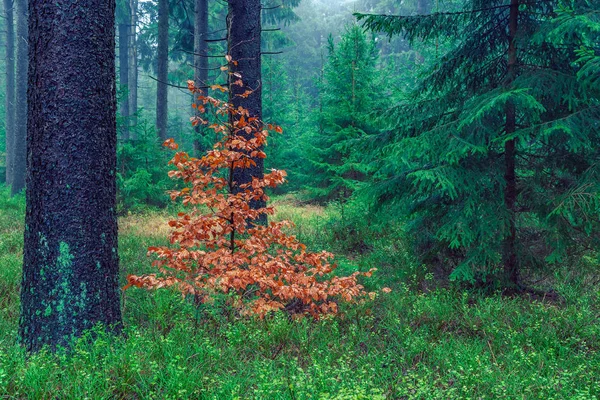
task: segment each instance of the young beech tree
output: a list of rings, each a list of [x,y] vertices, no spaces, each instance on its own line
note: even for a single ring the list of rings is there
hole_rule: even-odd
[[[24,259],[21,298],[20,338],[28,350],[37,350],[44,346],[68,345],[72,338],[99,323],[118,329],[121,323],[118,279],[117,224],[115,204],[116,134],[115,37],[114,32],[115,0],[91,0],[75,3],[70,0],[31,0],[30,5],[29,37],[30,49],[28,143],[27,195]]]
[[[183,152],[178,152],[170,162],[176,169],[169,173],[171,177],[183,180],[188,186],[181,190],[170,192],[173,199],[181,198],[184,205],[191,207],[191,211],[179,213],[177,219],[168,223],[174,229],[169,238],[174,247],[151,247],[148,252],[159,257],[154,263],[160,273],[141,276],[128,275],[128,285],[153,289],[175,285],[184,295],[193,295],[199,301],[204,301],[214,292],[236,293],[236,304],[245,312],[264,316],[268,311],[284,309],[291,313],[305,313],[315,316],[337,313],[337,301],[355,301],[368,295],[357,281],[359,275],[371,276],[372,271],[362,273],[356,272],[346,277],[330,276],[336,266],[330,262],[332,255],[326,252],[312,253],[293,236],[285,233],[290,222],[271,222],[267,225],[259,223],[262,215],[273,215],[273,207],[252,208],[250,204],[265,203],[269,199],[264,190],[284,183],[285,171],[273,170],[261,177],[254,177],[248,182],[237,182],[235,171],[253,168],[257,158],[264,159],[263,147],[266,143],[268,133],[261,121],[247,111],[204,95],[189,81],[190,90],[197,96],[201,114],[208,105],[217,110],[216,115],[235,122],[222,125],[214,124],[209,126],[222,138],[202,158],[194,158]],[[178,147],[170,138],[165,144],[174,150]],[[208,123],[203,118],[196,117],[194,123]],[[240,82],[237,72],[233,72],[231,77]],[[267,126],[279,132],[279,127]]]
[[[468,280],[495,275],[500,286],[522,290],[522,269],[563,262],[566,255],[584,252],[591,248],[600,210],[594,201],[598,189],[576,192],[598,166],[598,93],[589,89],[580,77],[582,65],[573,49],[597,47],[597,36],[590,38],[577,28],[550,35],[560,8],[557,0],[495,0],[491,1],[469,0],[463,12],[437,13],[425,16],[392,16],[358,15],[368,28],[394,35],[403,34],[411,41],[450,38],[455,44],[437,63],[412,96],[384,116],[393,134],[380,143],[382,166],[377,194],[379,199],[400,199],[413,214],[411,221],[415,237],[424,240],[433,255],[445,254],[449,258],[438,260],[445,264],[456,262],[453,277]]]

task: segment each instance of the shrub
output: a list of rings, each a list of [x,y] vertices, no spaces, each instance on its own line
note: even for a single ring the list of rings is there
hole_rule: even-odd
[[[331,275],[337,266],[331,262],[334,255],[325,251],[317,253],[310,252],[293,236],[285,232],[292,224],[287,221],[260,223],[275,212],[273,207],[255,207],[268,199],[265,189],[275,187],[283,183],[286,175],[285,171],[273,170],[261,177],[254,177],[250,183],[240,184],[234,181],[234,170],[254,167],[256,158],[266,158],[263,149],[267,142],[268,130],[281,131],[281,127],[269,125],[264,129],[263,123],[241,108],[234,109],[231,105],[202,94],[190,80],[189,88],[198,98],[202,114],[209,105],[216,113],[217,119],[224,119],[229,122],[208,125],[222,138],[202,158],[194,158],[184,152],[177,152],[169,163],[177,169],[169,173],[169,177],[183,180],[189,186],[170,193],[173,200],[181,198],[183,204],[191,208],[190,212],[182,212],[168,224],[175,229],[170,233],[170,241],[175,247],[149,247],[149,253],[158,257],[154,264],[160,273],[139,276],[129,275],[127,288],[133,286],[152,289],[175,286],[185,295],[193,295],[198,302],[206,302],[217,291],[237,294],[235,304],[242,312],[263,316],[270,311],[284,309],[293,314],[309,314],[315,317],[325,314],[336,314],[338,301],[355,302],[368,295],[373,298],[375,293],[367,293],[357,281],[358,275],[371,276],[373,269],[365,273],[356,272],[345,277]],[[179,146],[170,138],[164,144],[175,151]],[[195,117],[193,123],[209,124],[204,118]],[[227,90],[218,85],[217,90]]]

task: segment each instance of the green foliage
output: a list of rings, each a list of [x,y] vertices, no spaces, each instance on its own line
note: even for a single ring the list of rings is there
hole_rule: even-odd
[[[436,289],[424,292],[410,290],[392,275],[401,267],[377,264],[383,274],[374,275],[395,290],[389,295],[379,297],[374,303],[343,310],[346,318],[316,322],[306,319],[294,322],[281,313],[265,320],[241,319],[220,301],[197,308],[172,291],[129,292],[124,300],[125,335],[121,339],[106,335],[101,328],[78,341],[69,353],[40,352],[29,356],[17,343],[19,269],[22,249],[24,202],[22,196],[11,200],[5,190],[0,196],[0,248],[3,267],[0,272],[0,393],[7,398],[111,399],[118,398],[178,399],[182,398],[297,399],[434,399],[495,398],[592,399],[600,396],[596,383],[599,369],[600,325],[596,323],[599,288],[590,284],[592,276],[557,277],[564,303],[549,304],[528,299],[478,295],[449,289]],[[149,244],[165,239],[164,232],[157,232],[168,218],[167,214],[154,213],[121,218],[120,252],[124,274],[150,272],[146,251]],[[287,201],[283,218],[292,216],[307,236],[323,231],[321,223],[339,218],[339,210],[297,206]],[[391,243],[383,241],[376,249],[378,260],[389,257]],[[361,258],[354,261],[368,263],[375,258]],[[349,268],[353,262],[345,262],[339,268]],[[382,282],[368,282],[376,287]],[[402,250],[395,249],[398,258]]]
[[[597,13],[590,13],[591,2],[577,2],[562,10],[554,0],[523,3],[519,8],[518,31],[516,39],[517,63],[515,77],[507,77],[508,26],[509,2],[502,0],[488,2],[468,1],[463,12],[434,13],[428,16],[392,16],[358,15],[366,27],[393,36],[401,33],[411,42],[451,39],[455,42],[420,81],[415,91],[385,113],[380,121],[390,129],[373,148],[371,159],[379,161],[374,187],[368,188],[377,201],[398,204],[410,215],[408,226],[418,251],[427,263],[452,267],[454,278],[469,281],[492,278],[500,274],[502,244],[510,234],[510,222],[516,212],[518,258],[524,273],[533,274],[535,269],[565,263],[572,257],[576,259],[598,245],[598,237],[591,233],[599,229],[600,214],[597,166],[600,159],[599,92],[595,87],[597,74],[596,58],[590,52],[598,41]],[[514,210],[508,209],[504,200],[506,162],[505,143],[515,140],[516,146],[517,202]],[[506,131],[507,109],[516,109],[517,128],[514,133]]]
[[[365,181],[370,172],[356,148],[356,144],[376,131],[367,116],[377,104],[376,96],[378,79],[376,72],[377,55],[375,45],[357,25],[350,25],[338,44],[330,36],[328,48],[329,57],[325,66],[320,87],[321,92],[319,122],[318,129],[304,138],[308,147],[310,164],[306,173],[310,178],[311,184],[309,189],[313,198],[320,200],[348,199],[360,182]]]
[[[284,134],[273,134],[269,139],[269,143],[266,149],[265,169],[274,168],[289,171],[288,182],[284,187],[275,189],[275,193],[289,192],[298,190],[302,184],[301,177],[299,173],[302,169],[304,149],[301,140],[302,131],[311,123],[310,116],[306,111],[309,107],[306,98],[300,85],[291,82],[286,70],[276,56],[264,56],[263,61],[262,79],[263,83],[263,119],[285,127]]]
[[[167,176],[168,169],[166,166],[169,155],[162,150],[157,138],[156,130],[145,121],[141,121],[132,131],[132,136],[137,139],[121,143],[118,147],[117,186],[118,190],[117,202],[120,214],[127,211],[139,211],[149,206],[163,208],[170,202],[166,191],[174,186]]]

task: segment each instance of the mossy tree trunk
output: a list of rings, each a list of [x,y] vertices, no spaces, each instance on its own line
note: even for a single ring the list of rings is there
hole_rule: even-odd
[[[21,192],[25,186],[26,162],[27,109],[27,81],[28,59],[28,7],[27,0],[16,0],[17,25],[16,38],[17,49],[16,82],[15,127],[13,141],[13,149],[14,153],[13,164],[12,187],[11,193],[14,195]]]
[[[14,4],[13,0],[3,0],[6,35],[6,71],[5,94],[5,128],[6,158],[5,162],[6,172],[6,184],[11,186],[14,163],[14,151],[15,117],[15,61],[14,38]]]
[[[114,18],[115,0],[30,0],[29,42],[30,46],[27,191],[26,226],[21,301],[20,339],[29,350],[35,351],[46,345],[52,347],[68,345],[71,340],[99,323],[116,330],[120,330],[121,314],[119,301],[116,202],[116,103]]]
[[[262,91],[261,68],[261,0],[229,0],[228,29],[228,53],[231,57],[230,72],[241,74],[244,86],[232,84],[238,79],[231,75],[229,88],[230,102],[236,108],[241,107],[247,110],[250,117],[262,118]],[[262,179],[264,172],[264,163],[262,158],[253,158],[256,165],[248,168],[233,170],[233,179],[237,186],[252,182],[253,177]],[[265,201],[251,201],[250,205],[254,210],[265,206]],[[239,96],[247,90],[253,90],[248,97]],[[266,223],[266,216],[260,221]]]

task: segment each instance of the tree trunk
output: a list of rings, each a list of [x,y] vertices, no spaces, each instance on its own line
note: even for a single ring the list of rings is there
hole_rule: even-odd
[[[44,344],[52,347],[68,345],[71,339],[99,323],[117,332],[121,325],[118,277],[116,198],[116,114],[114,0],[89,0],[78,2],[70,0],[31,0],[29,93],[27,198],[24,259],[21,298],[20,338],[29,351],[39,350]]]
[[[245,87],[232,84],[235,79],[231,79],[229,87],[230,103],[236,108],[241,107],[247,110],[250,117],[262,118],[262,93],[261,70],[261,5],[260,0],[230,0],[229,5],[228,22],[228,53],[231,57],[230,69],[232,73],[240,72]],[[252,158],[257,165],[243,169],[234,169],[233,179],[237,186],[252,182],[252,177],[262,178],[264,173],[264,163],[262,158]],[[258,209],[265,206],[264,200],[250,202],[251,209]],[[247,90],[253,91],[248,97],[239,96]],[[266,216],[259,222],[266,222]]]
[[[125,10],[121,10],[122,12],[119,18],[120,21],[118,25],[119,45],[119,83],[122,90],[126,92],[121,101],[120,113],[123,118],[122,130],[121,134],[124,141],[129,141],[129,123],[128,119],[130,114],[129,95],[129,58],[130,16],[128,10],[128,4],[126,4]]]
[[[208,29],[208,0],[196,0],[195,5],[194,40],[194,81],[196,87],[200,87],[207,86],[208,76],[208,43],[206,42]],[[205,149],[203,143],[204,130],[202,124],[197,124],[195,130],[194,149],[197,157],[201,157]],[[196,110],[196,117],[201,115]]]
[[[158,0],[158,42],[157,91],[157,108],[156,113],[158,134],[161,144],[167,137],[168,111],[168,87],[167,83],[168,79],[168,41],[169,19],[169,5],[168,0]]]
[[[137,38],[138,10],[138,0],[130,0],[130,4],[131,22],[130,26],[129,43],[129,106],[130,122],[129,126],[132,128],[137,125],[137,112],[138,104],[137,100],[138,78]],[[132,134],[130,130],[130,138],[135,139]]]
[[[516,251],[516,207],[517,191],[516,168],[515,162],[516,158],[515,140],[512,139],[505,142],[505,180],[504,199],[505,205],[508,215],[508,233],[504,235],[503,248],[503,259],[505,279],[507,280],[508,284],[517,288],[519,284],[519,274],[518,261]],[[517,51],[515,39],[518,26],[518,9],[519,5],[518,0],[511,0],[511,4],[509,20],[509,39],[508,60],[507,85],[511,85],[516,76],[517,58]],[[506,135],[510,135],[514,133],[516,129],[516,111],[514,103],[508,101],[506,106],[505,113],[506,117],[505,128]]]
[[[14,158],[13,162],[12,193],[14,195],[21,192],[25,186],[26,160],[27,111],[27,79],[28,57],[28,7],[27,0],[16,0],[17,24],[17,48],[16,83],[15,126],[13,142]]]
[[[6,24],[6,69],[5,106],[6,158],[5,162],[6,170],[6,184],[11,186],[14,166],[14,146],[15,124],[15,72],[14,27],[14,19],[13,0],[3,0],[4,12]]]

